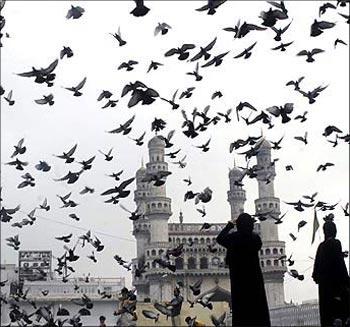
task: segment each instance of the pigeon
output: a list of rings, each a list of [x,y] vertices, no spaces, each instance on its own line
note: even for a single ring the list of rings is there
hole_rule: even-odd
[[[135,221],[139,219],[143,216],[143,215],[144,214],[139,212],[140,208],[139,206],[137,207],[135,211],[131,211],[122,205],[120,203],[120,207],[124,210],[131,214],[131,216],[129,218],[130,220]]]
[[[301,90],[297,91],[300,93],[309,100],[309,104],[312,104],[316,102],[315,98],[319,96],[318,95],[328,87],[328,85],[323,87],[322,86],[318,86],[318,87],[311,91],[306,92]]]
[[[293,269],[289,271],[288,270],[289,275],[301,281],[304,280],[304,275],[300,275],[297,271],[298,270]]]
[[[291,205],[295,208],[294,209],[300,212],[304,211],[304,207],[306,208],[313,207],[313,204],[308,204],[304,203],[299,200],[298,202],[285,202],[286,204]]]
[[[79,194],[83,195],[88,193],[93,194],[95,190],[94,189],[87,186],[85,186],[84,189],[79,192]]]
[[[74,235],[71,233],[68,235],[57,237],[55,237],[56,240],[63,241],[65,243],[69,243],[71,239],[71,237]]]
[[[50,206],[48,205],[47,198],[45,198],[43,202],[44,203],[40,205],[39,208],[40,209],[42,209],[48,211],[50,210]]]
[[[57,179],[53,179],[56,181],[67,181],[68,184],[72,184],[76,182],[77,181],[84,170],[81,170],[77,172],[73,172],[69,171],[67,175],[63,176],[64,177]]]
[[[207,0],[208,2],[208,4],[201,7],[195,10],[200,12],[208,10],[207,14],[209,15],[213,15],[216,13],[216,9],[228,0]]]
[[[107,195],[114,194],[112,193],[117,193],[117,194],[119,198],[123,198],[127,197],[130,193],[130,191],[129,190],[125,190],[125,188],[135,180],[135,178],[131,178],[122,182],[119,186],[115,186],[114,188],[109,189],[102,193],[101,194],[102,196]]]
[[[118,32],[113,34],[111,33],[110,33],[118,42],[120,47],[124,45],[126,45],[127,42],[124,40],[122,38],[120,30],[120,27],[118,27]]]
[[[111,148],[106,155],[105,153],[104,153],[100,150],[98,150],[101,154],[105,156],[105,160],[107,161],[111,161],[113,158],[113,156],[111,154],[113,150],[113,148]]]
[[[36,180],[30,175],[31,174],[27,172],[25,175],[21,176],[24,180],[24,181],[20,183],[17,187],[18,188],[23,188],[27,186],[29,186],[34,187],[35,185],[34,181]]]
[[[157,133],[162,130],[166,127],[166,122],[162,119],[155,118],[151,124],[151,131],[155,131],[157,135]]]
[[[150,310],[142,310],[142,314],[147,318],[152,320],[156,323],[159,319],[160,314],[158,313],[156,313]]]
[[[118,128],[115,129],[108,132],[109,133],[114,133],[112,134],[119,133],[123,133],[123,135],[126,135],[130,133],[131,129],[131,127],[130,127],[135,118],[135,115],[134,115],[123,124],[120,124]]]
[[[135,68],[133,66],[137,64],[138,64],[138,62],[133,60],[129,60],[128,62],[123,62],[119,65],[118,70],[122,70],[120,69],[126,68],[127,71],[131,71]]]
[[[199,295],[201,291],[201,287],[203,280],[204,279],[201,279],[197,280],[194,284],[190,285],[189,286],[189,287],[192,292],[194,296],[198,296]]]
[[[15,150],[11,156],[11,158],[13,158],[20,154],[24,154],[25,153],[27,149],[26,146],[23,146],[24,140],[24,138],[22,138],[18,143],[15,147],[14,145]]]
[[[231,122],[230,113],[231,115],[232,109],[229,109],[225,112],[227,113],[222,113],[220,112],[216,113],[220,116],[225,118],[225,123],[227,123]]]
[[[158,35],[160,32],[162,36],[163,35],[164,35],[168,33],[169,29],[171,29],[171,26],[164,22],[162,23],[158,23],[158,24],[155,28],[154,32],[154,36]]]
[[[274,9],[270,8],[267,12],[263,11],[261,13],[259,17],[263,19],[263,21],[262,25],[269,27],[270,27],[274,26],[277,22],[279,20],[283,20],[288,18],[287,11],[284,5],[284,0],[279,3],[278,3],[274,1],[269,1],[269,3],[275,7],[279,8],[278,9]]]
[[[350,24],[350,15],[342,14],[343,13],[338,13],[339,15],[346,19],[346,23],[349,24]]]
[[[236,113],[238,122],[239,120],[239,111],[241,111],[245,108],[248,108],[254,111],[256,111],[258,110],[249,103],[247,102],[240,102],[236,107]]]
[[[134,0],[136,7],[129,13],[136,17],[140,17],[144,16],[148,13],[150,9],[144,5],[144,0]]]
[[[12,219],[13,219],[12,215],[16,213],[19,209],[20,211],[20,205],[18,205],[18,206],[12,209],[6,209],[5,207],[1,207],[0,212],[0,218],[1,222],[8,222]]]
[[[293,239],[291,240],[296,241],[297,238],[293,235],[295,234],[289,233],[289,236]]]
[[[198,146],[195,146],[200,149],[204,152],[205,152],[209,151],[209,144],[211,140],[211,137],[207,142],[202,145]]]
[[[24,167],[28,165],[28,162],[24,162],[20,161],[17,157],[15,161],[4,163],[7,165],[17,166],[15,168],[18,170],[24,170],[23,166]]]
[[[193,93],[192,91],[195,90],[195,87],[190,87],[188,88],[184,91],[183,91],[179,97],[179,99],[181,99],[185,97],[185,98],[189,98],[191,97]]]
[[[172,144],[170,141],[175,133],[175,130],[171,130],[168,134],[167,137],[163,137],[165,136],[158,135],[159,138],[165,142],[165,148],[169,148],[173,146],[173,142]]]
[[[75,160],[72,156],[76,150],[77,146],[77,144],[75,144],[66,154],[64,151],[62,155],[54,155],[57,157],[61,159],[64,159],[65,161],[65,163],[71,163]]]
[[[98,101],[100,101],[104,99],[108,99],[113,95],[110,91],[106,90],[103,90],[100,94],[97,100]]]
[[[317,21],[316,18],[311,26],[311,30],[310,34],[313,38],[322,34],[324,29],[328,29],[334,27],[335,25],[335,23],[333,23],[325,21]]]
[[[36,103],[42,105],[49,104],[51,107],[55,102],[54,103],[54,98],[53,94],[50,94],[46,96],[44,95],[42,99],[38,99],[34,100],[35,102]]]
[[[307,222],[303,220],[302,220],[298,223],[297,227],[298,229],[298,233],[300,229],[307,224]]]
[[[286,86],[294,86],[294,90],[297,91],[301,90],[300,89],[300,84],[304,78],[304,76],[301,77],[295,81],[292,80],[286,83]]]
[[[225,312],[217,318],[213,315],[210,315],[210,318],[215,327],[225,327],[226,325],[225,321],[226,317],[226,312]]]
[[[210,301],[210,300],[214,295],[215,293],[213,292],[211,292],[203,296],[196,300],[197,303],[201,304],[204,308],[209,308],[207,309],[211,310],[213,309],[213,305]]]
[[[186,60],[189,56],[189,52],[187,51],[195,48],[195,45],[193,44],[183,44],[181,47],[177,48],[173,48],[169,50],[165,53],[165,56],[168,57],[176,54],[178,55],[178,59],[184,61],[182,60]]]
[[[148,68],[147,73],[149,73],[153,68],[153,70],[157,70],[159,66],[163,66],[163,64],[158,62],[156,62],[152,60],[151,63]]]
[[[173,95],[171,100],[167,100],[167,99],[161,97],[160,99],[169,103],[170,104],[171,104],[173,110],[178,109],[179,107],[179,105],[175,103],[175,100],[178,90],[176,90]]]
[[[82,93],[78,90],[81,90],[85,84],[87,78],[85,77],[77,86],[73,87],[65,88],[66,89],[73,92],[73,95],[77,97],[82,95]]]
[[[308,112],[309,111],[306,111],[302,114],[304,115],[298,115],[293,118],[296,120],[300,119],[301,124],[302,123],[306,121],[307,120],[306,115]]]
[[[9,106],[11,106],[15,104],[15,100],[12,100],[13,91],[12,90],[8,93],[7,97],[4,97],[4,99],[8,102]]]
[[[274,106],[266,109],[266,111],[267,111],[274,116],[277,117],[281,116],[282,120],[283,125],[284,124],[290,121],[292,119],[287,115],[290,114],[291,114],[294,108],[294,104],[292,103],[287,103],[283,106]]]
[[[304,136],[305,137],[297,136],[293,138],[302,142],[306,145],[308,144],[307,138],[308,132],[305,132]]]
[[[208,51],[210,51],[214,46],[216,42],[217,38],[214,39],[214,40],[210,42],[207,46],[203,47],[200,47],[200,51],[193,57],[189,60],[191,61],[195,61],[201,59],[203,56],[205,61],[209,59],[211,55]]]
[[[207,222],[203,223],[200,229],[200,231],[210,229],[212,225],[213,224],[205,223]]]
[[[336,9],[336,6],[331,3],[328,2],[323,4],[319,7],[319,16],[320,16],[326,13],[327,9]]]
[[[236,59],[244,56],[244,59],[248,59],[251,55],[252,54],[251,51],[255,46],[257,42],[254,42],[252,45],[245,49],[245,50],[234,57]]]
[[[329,167],[334,166],[334,164],[329,162],[327,162],[327,163],[319,165],[316,171],[318,172],[320,171],[324,171]]]
[[[342,44],[346,46],[348,44],[342,40],[338,38],[337,38],[334,43],[334,48],[336,48],[337,44]]]
[[[37,69],[34,67],[32,67],[32,71],[17,74],[18,76],[25,77],[35,77],[35,83],[40,83],[38,84],[46,83],[48,87],[54,86],[53,85],[53,79],[54,81],[56,75],[53,72],[57,66],[58,62],[58,59],[57,59],[51,63],[47,68],[43,68]]]
[[[109,99],[107,103],[102,107],[100,108],[104,109],[109,107],[113,107],[112,108],[116,106],[119,100],[115,100]]]
[[[171,174],[171,172],[167,171],[158,171],[154,173],[146,173],[146,174],[141,181],[144,182],[150,183],[153,182],[153,186],[161,186],[165,184],[166,180],[165,178]]]
[[[291,42],[286,43],[282,43],[278,46],[271,49],[274,50],[281,50],[282,52],[286,51],[286,48],[295,42],[293,41]]]
[[[281,41],[281,37],[283,33],[284,34],[288,29],[291,24],[291,22],[283,28],[281,29],[282,28],[277,29],[276,27],[272,26],[271,28],[276,34],[276,36],[274,38],[275,41]]]
[[[273,146],[272,145],[272,149],[276,150],[280,150],[281,148],[280,144],[282,141],[284,137],[284,136],[281,138],[276,142],[270,141],[270,142]]]
[[[326,127],[322,135],[326,137],[330,136],[333,133],[342,133],[342,131],[340,129],[333,125],[330,125]]]
[[[92,157],[87,160],[86,160],[79,162],[77,162],[83,166],[82,169],[85,170],[90,170],[92,167],[92,163],[95,159],[95,156]]]
[[[203,78],[204,77],[199,74],[199,64],[197,61],[195,69],[193,72],[188,72],[185,74],[189,75],[191,75],[195,76],[195,81],[201,81]]]
[[[214,56],[214,58],[208,61],[208,62],[201,66],[202,68],[211,66],[212,65],[219,66],[223,62],[223,58],[231,51],[227,51],[227,52],[222,53],[216,56]]]
[[[241,26],[239,20],[237,24],[235,27],[229,27],[222,29],[229,32],[233,32],[235,33],[234,38],[242,38],[247,35],[250,31],[256,30],[257,31],[261,31],[266,30],[266,28],[244,22]]]
[[[63,48],[60,52],[60,59],[63,59],[65,55],[66,56],[68,57],[66,58],[69,58],[73,56],[73,52],[70,47],[67,47],[63,46]]]
[[[187,183],[187,186],[189,186],[193,183],[192,182],[190,177],[187,178],[182,180],[186,183]]]
[[[74,18],[72,19],[77,19],[81,17],[85,11],[83,8],[79,6],[75,6],[71,5],[71,7],[68,11],[66,17],[67,19]]]
[[[310,200],[310,203],[313,203],[315,200],[315,198],[318,194],[318,192],[313,193],[310,197],[309,195],[304,195],[303,198]]]
[[[310,51],[306,50],[303,50],[298,53],[297,56],[307,56],[307,57],[306,61],[310,63],[315,61],[316,60],[312,57],[316,54],[326,52],[323,50],[318,48],[314,48],[314,49]]]

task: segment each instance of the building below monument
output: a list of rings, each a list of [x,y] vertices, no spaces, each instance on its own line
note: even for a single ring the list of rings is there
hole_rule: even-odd
[[[88,277],[88,283],[86,277],[68,279],[67,283],[63,283],[61,278],[57,279],[52,277],[46,280],[31,281],[23,280],[23,291],[29,290],[27,296],[27,300],[35,302],[38,308],[41,306],[51,306],[51,310],[58,319],[57,313],[60,306],[68,310],[70,316],[59,316],[63,320],[77,314],[82,307],[72,302],[72,300],[79,300],[84,293],[92,300],[93,307],[90,311],[92,315],[86,316],[81,316],[81,321],[84,326],[97,326],[99,321],[99,316],[105,315],[107,325],[111,326],[115,325],[116,318],[113,314],[118,305],[118,299],[120,291],[125,285],[125,278],[100,278]],[[14,284],[20,283],[19,272],[19,268],[14,264],[5,264],[0,266],[0,271],[1,281],[7,280],[5,286],[1,288],[1,295],[5,295],[6,298],[14,293]],[[9,304],[1,303],[1,326],[9,325],[10,321],[9,315],[10,309]],[[19,303],[21,311],[23,309],[29,313],[36,311],[28,301],[22,301]],[[110,298],[102,298],[101,292],[110,295]],[[42,294],[46,291],[47,295]]]

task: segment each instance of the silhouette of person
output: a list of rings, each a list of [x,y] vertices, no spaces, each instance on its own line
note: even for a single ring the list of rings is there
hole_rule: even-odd
[[[236,221],[237,231],[233,231],[234,223],[230,221],[222,230],[217,237],[217,242],[227,249],[226,259],[226,263],[229,267],[230,272],[232,307],[232,326],[270,326],[270,319],[262,272],[260,266],[259,258],[258,254],[262,246],[262,242],[259,236],[253,232],[254,224],[255,220],[247,213],[241,213]]]
[[[344,261],[344,256],[342,252],[341,242],[335,238],[337,232],[335,223],[332,221],[326,221],[323,226],[323,228],[325,239],[318,247],[316,255],[312,277],[318,286],[319,294],[319,307],[321,326],[333,326],[335,319],[341,319],[344,325],[349,315],[350,308],[349,305],[350,278]]]

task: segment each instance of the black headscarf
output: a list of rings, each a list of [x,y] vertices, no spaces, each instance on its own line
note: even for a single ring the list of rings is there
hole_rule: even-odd
[[[326,239],[329,238],[335,238],[337,233],[337,231],[335,223],[331,221],[328,221],[324,223],[323,228],[324,234]]]
[[[236,221],[237,229],[240,232],[247,233],[249,233],[253,232],[255,219],[253,219],[250,215],[246,213],[243,213],[239,215]]]

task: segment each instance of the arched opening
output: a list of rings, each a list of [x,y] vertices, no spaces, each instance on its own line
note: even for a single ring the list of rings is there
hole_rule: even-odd
[[[196,266],[196,258],[192,257],[191,256],[188,260],[188,269],[194,269],[198,268]]]
[[[266,261],[267,266],[271,266],[271,261],[269,260]]]
[[[273,248],[273,254],[278,254],[278,252],[277,248]]]
[[[208,269],[208,259],[206,257],[202,257],[201,259],[200,257],[200,269]]]
[[[271,251],[268,247],[265,251],[266,256],[267,255],[270,255],[271,253]]]
[[[184,259],[180,257],[177,257],[175,260],[175,265],[177,270],[181,270],[184,269]]]

